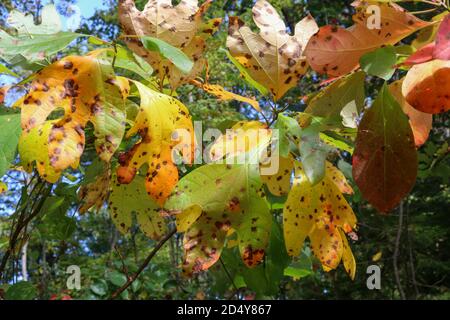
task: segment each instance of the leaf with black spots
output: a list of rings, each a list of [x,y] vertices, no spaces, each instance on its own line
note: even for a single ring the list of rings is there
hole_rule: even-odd
[[[78,196],[82,203],[78,211],[82,214],[86,212],[91,208],[94,207],[96,211],[100,210],[107,199],[109,193],[109,189],[111,177],[111,170],[109,162],[105,167],[103,171],[96,176],[93,181],[81,186],[78,192]]]
[[[258,165],[241,164],[237,165],[217,164],[209,164],[196,169],[181,179],[171,197],[164,207],[169,211],[177,215],[177,223],[180,231],[185,231],[184,240],[185,257],[183,269],[187,275],[205,270],[212,266],[219,258],[227,236],[233,229],[237,232],[240,251],[243,260],[250,268],[262,262],[270,234],[271,224],[271,218],[267,203],[260,193],[262,183],[260,178]],[[207,192],[203,190],[214,190],[214,192]]]
[[[138,224],[142,232],[148,237],[155,240],[160,239],[167,231],[167,227],[166,223],[161,215],[159,206],[148,197],[144,187],[144,179],[140,176],[136,176],[132,182],[126,185],[118,183],[117,179],[112,179],[111,193],[109,200],[109,208],[111,217],[118,230],[124,234],[128,232],[132,225],[133,217],[133,213],[135,213]]]
[[[147,192],[159,205],[163,204],[174,188],[178,180],[178,170],[174,162],[174,147],[181,144],[181,153],[186,163],[191,163],[193,159],[194,145],[194,131],[188,109],[178,100],[170,96],[154,91],[138,82],[134,82],[138,89],[141,100],[140,107],[133,126],[127,133],[126,137],[129,138],[139,134],[140,140],[128,151],[119,157],[120,166],[117,171],[117,176],[119,183],[126,184],[131,182],[142,165],[148,165],[145,183]]]
[[[59,179],[61,175],[61,171],[54,168],[50,163],[50,158],[48,152],[48,146],[49,136],[55,122],[56,121],[47,121],[42,124],[29,130],[26,134],[22,134],[19,140],[18,148],[22,165],[23,165],[26,171],[31,172],[33,168],[33,164],[35,163],[39,175],[47,181],[51,183],[56,183]]]
[[[360,58],[365,54],[385,45],[393,45],[409,35],[422,28],[429,26],[431,24],[424,21],[407,12],[401,7],[394,3],[376,3],[380,10],[381,24],[379,29],[369,29],[370,22],[369,19],[372,20],[372,14],[367,12],[367,7],[369,4],[365,1],[359,1],[355,3],[357,12],[353,17],[354,25],[346,29],[342,27],[334,25],[327,25],[320,28],[319,32],[312,37],[305,50],[305,54],[308,62],[315,71],[335,77],[347,74],[358,67]]]
[[[44,152],[48,151],[51,165],[58,171],[62,171],[70,166],[77,167],[80,157],[84,150],[85,142],[85,136],[84,129],[89,121],[94,125],[95,144],[98,155],[105,163],[109,161],[121,142],[125,129],[125,100],[129,90],[127,81],[114,75],[112,67],[97,57],[97,53],[85,56],[68,56],[46,67],[37,73],[32,82],[29,92],[15,104],[21,106],[23,135],[28,135],[30,131],[43,125],[52,112],[60,108],[64,109],[64,117],[54,121],[48,137],[48,148],[39,151]]]
[[[213,95],[217,97],[218,100],[226,101],[233,100],[240,101],[248,104],[252,106],[256,111],[261,112],[261,109],[258,102],[254,99],[242,96],[226,90],[222,86],[215,84],[203,83],[193,80],[192,83],[206,92]]]
[[[342,194],[353,192],[342,173],[331,164],[327,163],[326,175],[320,183],[313,185],[308,180],[301,164],[297,162],[295,166],[295,176],[293,186],[290,192],[283,211],[284,227],[284,235],[288,254],[292,256],[298,256],[303,248],[304,241],[308,236],[314,254],[321,262],[326,271],[336,268],[340,263],[344,249],[347,250],[348,244],[345,249],[342,237],[346,234],[339,232],[342,230],[348,234],[356,225],[356,218],[351,207]],[[349,265],[347,261],[349,255],[346,251],[344,264]]]
[[[295,36],[290,36],[286,31],[286,25],[272,6],[266,0],[258,0],[253,7],[253,18],[256,24],[261,30],[260,34],[256,34],[237,17],[230,17],[229,30],[227,45],[232,56],[242,65],[246,68],[251,78],[268,89],[272,94],[275,100],[281,99],[290,88],[294,87],[306,72],[308,67],[303,52],[309,39],[318,29],[317,24],[311,16],[307,16],[295,26]]]
[[[171,0],[149,0],[142,12],[137,9],[133,0],[119,0],[119,20],[123,30],[127,46],[134,52],[143,58],[156,70],[159,81],[169,80],[172,90],[194,78],[202,71],[205,61],[203,56],[206,45],[205,39],[212,35],[220,25],[222,19],[214,19],[204,22],[203,16],[211,3],[210,0],[205,2],[199,8],[197,0],[186,0],[173,7]],[[146,36],[155,38],[176,48],[183,52],[195,64],[187,74],[179,70],[176,66],[157,50],[151,51],[146,49],[139,38]]]

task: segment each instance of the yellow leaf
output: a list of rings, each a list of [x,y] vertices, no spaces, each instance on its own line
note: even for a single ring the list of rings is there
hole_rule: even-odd
[[[325,270],[335,269],[343,257],[345,267],[352,277],[353,269],[348,244],[342,237],[341,231],[350,232],[356,225],[356,218],[350,206],[340,191],[351,192],[343,174],[327,162],[325,178],[313,187],[307,178],[300,163],[295,162],[295,176],[293,186],[289,194],[283,211],[284,223],[284,233],[287,251],[289,255],[296,256],[300,253],[305,239],[309,237],[313,253],[321,262]]]
[[[0,194],[1,194],[8,190],[8,186],[3,182],[0,181]]]
[[[294,162],[292,156],[287,157],[289,158],[279,157],[279,168],[277,174],[273,175],[261,175],[261,179],[266,185],[271,193],[277,196],[283,196],[289,193],[290,187],[291,177],[294,166]]]
[[[167,226],[161,214],[157,204],[147,197],[144,187],[144,180],[141,176],[137,176],[130,184],[126,185],[119,184],[114,177],[112,180],[111,192],[109,206],[111,218],[119,231],[123,233],[127,233],[132,225],[133,218],[132,214],[135,213],[137,222],[140,228],[145,235],[150,238],[156,240],[160,239],[167,231]]]
[[[20,154],[21,162],[27,172],[31,172],[33,163],[35,162],[39,174],[47,181],[51,183],[56,183],[59,179],[62,172],[57,170],[52,166],[50,164],[50,160],[48,152],[47,153],[49,136],[55,122],[56,121],[47,121],[42,124],[29,130],[28,133],[22,135],[19,140],[18,149]]]
[[[111,173],[110,164],[108,163],[103,173],[99,174],[93,182],[86,185],[81,186],[78,192],[78,196],[82,203],[79,209],[80,214],[87,212],[90,208],[94,207],[97,211],[101,209],[109,194],[109,190],[111,177]]]
[[[340,229],[339,230],[340,234],[343,244],[343,249],[342,258],[344,266],[345,269],[350,276],[351,279],[354,280],[356,272],[356,262],[350,247],[344,231]]]
[[[382,251],[378,251],[374,256],[373,254],[372,261],[375,262],[379,261],[382,257]]]
[[[215,84],[206,84],[208,83],[203,84],[197,81],[192,81],[192,83],[201,88],[205,91],[216,96],[220,100],[226,101],[231,100],[235,100],[250,104],[256,111],[261,112],[261,109],[258,102],[254,99],[249,98],[230,92],[225,90],[222,86]]]
[[[433,114],[443,113],[450,110],[450,100],[448,94],[450,91],[450,61],[438,60],[433,60],[431,61],[413,66],[408,72],[403,81],[402,90],[403,95],[408,103],[414,108],[422,112]]]
[[[138,82],[134,82],[138,89],[141,99],[141,105],[134,124],[127,133],[128,138],[138,134],[141,139],[127,152],[120,155],[119,160],[120,166],[117,171],[118,183],[127,184],[131,182],[142,165],[147,164],[148,168],[145,185],[148,193],[159,205],[163,204],[174,188],[178,180],[178,170],[174,162],[173,147],[181,145],[181,152],[186,163],[192,163],[194,148],[193,125],[188,110],[180,101],[170,96],[154,91]]]
[[[108,162],[118,147],[125,130],[125,100],[127,88],[122,81],[117,81],[111,66],[96,57],[100,53],[85,56],[68,56],[46,67],[37,73],[31,84],[31,88],[28,94],[17,102],[21,104],[22,127],[24,137],[33,129],[42,126],[52,112],[61,108],[64,110],[64,116],[53,123],[48,136],[48,153],[50,157],[50,164],[59,172],[71,166],[76,168],[85,145],[84,129],[89,121],[94,125],[95,144],[97,152],[102,160]],[[47,149],[39,150],[45,153]]]
[[[221,159],[242,155],[248,151],[253,149],[262,144],[266,143],[271,137],[272,131],[264,124],[258,121],[242,121],[237,123],[223,135],[216,140],[210,148],[209,152],[210,160],[215,161]]]
[[[232,56],[247,69],[253,79],[270,90],[276,100],[280,99],[288,90],[296,85],[298,81],[305,73],[308,67],[305,58],[302,54],[310,37],[318,31],[317,25],[311,16],[306,17],[295,26],[295,36],[290,36],[286,31],[286,25],[272,6],[266,0],[258,0],[253,8],[253,18],[256,24],[261,30],[260,34],[256,34],[237,17],[230,17],[229,34],[226,42]]]

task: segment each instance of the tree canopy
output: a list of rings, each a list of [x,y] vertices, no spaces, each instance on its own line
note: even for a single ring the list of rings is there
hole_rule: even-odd
[[[450,1],[335,1],[324,6],[322,1],[132,0],[107,1],[92,17],[84,18],[77,30],[68,30],[63,23],[76,1],[66,0],[44,5],[39,1],[6,1],[0,4],[0,238],[0,299],[389,299],[448,299],[450,261],[448,205],[449,201],[450,17]],[[381,268],[382,287],[372,291],[367,284],[369,265]],[[79,285],[73,282],[73,270],[79,270]]]

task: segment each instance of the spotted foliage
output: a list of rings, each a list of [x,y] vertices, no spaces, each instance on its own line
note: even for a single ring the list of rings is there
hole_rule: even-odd
[[[353,17],[354,25],[348,28],[344,28],[336,25],[328,25],[321,27],[318,33],[312,37],[305,50],[305,54],[308,62],[315,71],[326,74],[330,76],[339,76],[344,75],[358,67],[360,58],[367,53],[373,51],[382,46],[390,44],[393,45],[414,32],[429,25],[429,23],[422,20],[407,12],[401,7],[394,3],[375,3],[380,9],[380,16],[381,20],[379,28],[372,27],[374,15],[370,12],[366,12],[369,5],[377,1],[355,1],[356,13]]]
[[[109,206],[111,218],[118,230],[124,234],[128,232],[132,225],[133,219],[133,213],[136,214],[136,218],[139,226],[143,233],[148,237],[155,240],[160,239],[167,231],[167,226],[160,212],[159,206],[147,196],[144,186],[144,179],[140,176],[136,176],[130,184],[125,185],[120,183],[114,178],[112,179],[111,192],[109,199]]]
[[[148,166],[145,182],[147,192],[158,204],[162,205],[170,194],[178,181],[178,170],[174,162],[175,154],[181,154],[186,163],[191,163],[194,150],[194,143],[192,122],[187,108],[179,101],[172,97],[152,90],[138,82],[134,82],[138,89],[141,100],[140,107],[133,126],[127,133],[126,137],[130,138],[138,134],[141,138],[131,149],[119,156],[120,165],[117,171],[117,178],[120,184],[128,184],[133,180],[142,165],[147,164]]]
[[[71,166],[76,168],[85,146],[85,136],[84,129],[89,121],[94,125],[95,145],[98,154],[101,159],[108,162],[117,149],[125,131],[125,99],[128,93],[127,82],[116,78],[110,65],[93,54],[84,56],[69,56],[58,61],[39,71],[31,83],[29,92],[15,104],[22,106],[21,119],[24,137],[28,135],[35,128],[43,134],[47,119],[51,113],[63,109],[64,115],[56,121],[52,121],[52,126],[48,132],[48,148],[38,150],[45,154],[47,150],[51,166],[57,171],[61,171]]]
[[[303,52],[310,37],[317,32],[318,28],[313,18],[309,15],[295,26],[295,36],[290,36],[286,31],[286,25],[272,6],[266,0],[258,0],[253,8],[253,18],[256,24],[261,30],[260,34],[256,34],[237,17],[230,17],[229,34],[227,41],[227,46],[232,56],[247,69],[251,77],[256,81],[269,89],[275,99],[280,99],[288,90],[296,85],[298,81],[305,73],[308,67]]]
[[[210,164],[201,167],[191,172],[180,181],[175,191],[165,206],[168,211],[177,215],[177,223],[179,230],[185,231],[183,243],[185,252],[183,267],[184,272],[188,275],[205,270],[212,266],[219,258],[228,235],[235,231],[237,233],[240,253],[245,264],[250,267],[256,266],[262,261],[270,235],[271,225],[271,217],[267,203],[260,191],[262,186],[257,165],[240,165]],[[203,190],[214,190],[214,192],[207,192]]]
[[[326,271],[337,268],[343,256],[345,256],[343,263],[353,279],[354,276],[355,263],[351,252],[344,234],[351,231],[356,225],[356,218],[351,207],[344,198],[343,193],[353,193],[342,173],[331,164],[327,163],[326,175],[321,182],[313,186],[307,178],[301,164],[296,161],[295,166],[295,176],[293,186],[288,196],[283,212],[285,241],[288,254],[295,257],[300,254],[304,241],[308,237],[310,241],[312,252],[321,262]]]
[[[110,184],[111,178],[111,171],[110,164],[108,163],[101,174],[97,175],[94,181],[80,187],[78,194],[79,199],[82,201],[82,205],[80,206],[79,211],[82,214],[86,212],[93,207],[98,211],[102,208],[109,195]]]
[[[204,22],[203,16],[212,1],[207,1],[199,8],[197,0],[188,0],[182,1],[174,7],[171,0],[149,0],[142,12],[136,8],[133,0],[119,0],[119,18],[124,34],[130,36],[125,38],[125,42],[130,49],[145,59],[154,68],[160,80],[168,79],[173,89],[194,78],[202,71],[205,61],[203,54],[206,47],[206,38],[213,34],[221,24],[221,19],[214,19]],[[180,71],[169,61],[162,58],[158,53],[146,50],[140,40],[138,36],[150,36],[161,40],[181,50],[194,61],[194,65],[189,74],[184,74]]]

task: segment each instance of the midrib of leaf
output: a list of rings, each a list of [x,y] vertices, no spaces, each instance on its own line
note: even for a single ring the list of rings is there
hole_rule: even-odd
[[[266,70],[262,65],[259,59],[258,58],[258,54],[255,55],[252,49],[247,42],[246,37],[241,33],[240,28],[238,31],[245,43],[247,47],[250,51],[252,54],[252,55],[258,63],[261,68],[269,79],[274,83],[274,81],[270,75],[268,74]],[[254,33],[249,29],[250,33],[251,31],[254,35]],[[260,35],[256,35],[259,36],[261,39],[261,36]]]

